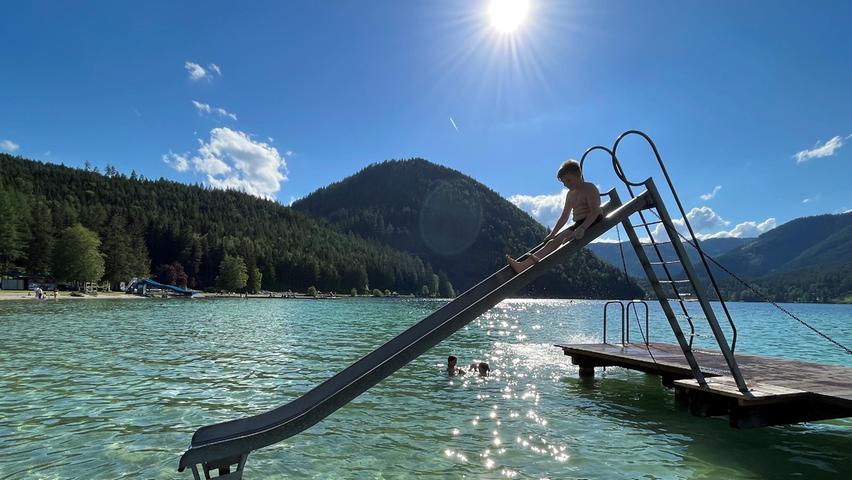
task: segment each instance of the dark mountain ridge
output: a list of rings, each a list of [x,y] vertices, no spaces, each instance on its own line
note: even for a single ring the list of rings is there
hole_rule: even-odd
[[[324,219],[341,231],[384,243],[417,256],[440,272],[444,272],[460,290],[468,288],[505,263],[504,254],[518,255],[541,242],[548,231],[526,213],[483,184],[455,170],[421,159],[387,161],[371,165],[340,181],[318,190],[293,204],[293,208],[315,217]],[[605,298],[633,298],[643,293],[632,281],[625,282],[623,275],[584,249],[569,261],[535,282],[528,293],[538,296],[571,296]]]

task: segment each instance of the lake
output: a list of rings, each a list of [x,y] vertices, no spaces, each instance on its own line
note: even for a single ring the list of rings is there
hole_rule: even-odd
[[[578,379],[576,366],[553,343],[600,342],[603,301],[507,300],[325,420],[298,436],[250,455],[245,478],[362,478],[677,479],[837,478],[852,473],[852,419],[750,430],[731,429],[726,419],[694,418],[675,404],[672,392],[662,386],[658,377],[611,367],[591,381]],[[197,427],[266,411],[296,398],[443,304],[441,300],[344,298],[339,300],[211,299],[112,301],[0,301],[0,479],[53,479],[192,478],[191,473],[177,474],[178,461]],[[741,334],[736,351],[852,366],[848,355],[767,304],[729,303]],[[798,304],[785,306],[847,346],[852,344],[852,306]],[[461,367],[478,360],[490,362],[492,377],[447,377],[441,369],[450,353],[459,356]],[[656,305],[651,303],[651,341],[672,341],[668,325]],[[614,341],[619,332],[612,322],[609,338]]]

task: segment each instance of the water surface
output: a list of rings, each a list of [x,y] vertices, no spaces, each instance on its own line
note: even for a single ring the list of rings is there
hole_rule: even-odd
[[[602,302],[559,300],[507,300],[318,425],[289,440],[250,455],[245,478],[471,478],[597,478],[608,479],[657,478],[839,478],[852,472],[852,420],[842,420],[751,430],[732,430],[724,419],[699,419],[679,409],[657,377],[611,367],[591,381],[578,379],[576,369],[553,343],[600,342]],[[0,479],[42,478],[57,479],[177,478],[177,462],[197,427],[262,412],[296,398],[443,304],[440,300],[344,299],[329,301],[252,299],[22,302],[0,302]],[[766,304],[730,304],[740,330],[738,351],[852,366],[849,356]],[[852,305],[790,305],[786,306],[846,345],[852,344]],[[483,360],[495,370],[491,378],[447,377],[439,369],[449,354],[457,355],[462,365]],[[651,305],[651,340],[672,341],[658,308]],[[611,323],[610,341],[620,336],[615,322]]]

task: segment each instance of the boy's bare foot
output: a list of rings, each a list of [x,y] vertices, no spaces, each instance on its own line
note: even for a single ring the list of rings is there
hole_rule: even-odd
[[[520,262],[517,261],[510,256],[506,254],[506,259],[508,264],[516,274],[519,273],[525,269],[524,265]]]

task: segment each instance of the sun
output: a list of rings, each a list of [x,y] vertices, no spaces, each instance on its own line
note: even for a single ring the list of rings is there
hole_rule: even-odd
[[[491,19],[492,26],[501,33],[508,34],[513,32],[521,26],[526,18],[529,7],[529,0],[491,0],[489,8],[489,15]]]

